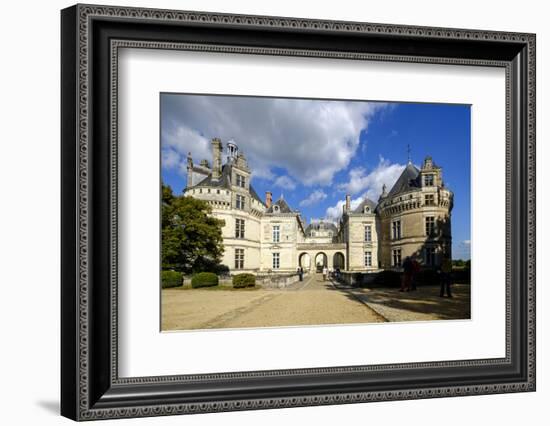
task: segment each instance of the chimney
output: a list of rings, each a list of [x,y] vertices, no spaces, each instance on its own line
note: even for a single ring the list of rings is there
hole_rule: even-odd
[[[346,197],[345,201],[346,211],[349,212],[351,207],[351,198],[349,194],[347,194]]]
[[[269,208],[270,208],[272,204],[272,193],[270,191],[266,191],[265,196],[265,203],[268,209]]]
[[[219,180],[221,176],[222,164],[221,165],[222,157],[222,141],[218,138],[213,138],[211,142],[212,146],[213,154],[212,177],[213,180]]]
[[[193,161],[191,156],[191,152],[189,152],[187,158],[187,178],[186,187],[189,188],[193,186],[192,178],[193,176]]]

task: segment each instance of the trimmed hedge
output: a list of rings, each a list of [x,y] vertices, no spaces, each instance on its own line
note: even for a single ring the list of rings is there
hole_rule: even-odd
[[[402,275],[400,272],[389,270],[385,270],[378,273],[373,281],[376,285],[388,287],[399,287],[401,284]]]
[[[168,288],[181,286],[183,283],[183,274],[180,272],[169,270],[167,271],[161,271],[161,276],[162,288]]]
[[[219,282],[218,276],[214,273],[208,272],[203,272],[196,274],[192,277],[191,282],[191,286],[194,288],[206,287],[217,286]]]
[[[241,273],[243,274],[234,275],[232,278],[233,287],[235,288],[239,288],[254,287],[256,279],[255,275],[248,273]]]

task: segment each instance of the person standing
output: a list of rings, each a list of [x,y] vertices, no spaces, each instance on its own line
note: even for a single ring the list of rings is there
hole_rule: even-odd
[[[323,281],[325,281],[327,276],[328,270],[326,266],[327,265],[323,266],[322,272],[323,276]]]
[[[419,262],[415,259],[413,259],[412,261],[412,265],[411,286],[411,291],[413,291],[417,290],[417,283],[418,275],[420,272],[420,266]]]
[[[408,255],[404,260],[403,265],[403,275],[400,289],[399,291],[401,292],[406,291],[410,291],[411,281],[413,270],[413,264],[411,259]]]
[[[442,261],[440,277],[440,297],[444,297],[445,292],[447,295],[447,297],[452,298],[451,289],[451,282],[452,278],[451,274],[452,270],[452,262],[449,257],[445,256]]]

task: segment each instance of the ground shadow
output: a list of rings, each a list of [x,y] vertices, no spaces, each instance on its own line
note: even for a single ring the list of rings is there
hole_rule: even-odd
[[[421,286],[415,291],[401,292],[396,288],[373,288],[369,289],[348,287],[337,283],[329,283],[324,287],[328,290],[339,291],[352,300],[359,301],[373,307],[377,305],[404,311],[411,320],[415,320],[415,314],[431,315],[436,319],[446,320],[455,319],[471,319],[471,307],[470,284],[452,284],[453,298],[439,296],[440,287],[436,285]]]

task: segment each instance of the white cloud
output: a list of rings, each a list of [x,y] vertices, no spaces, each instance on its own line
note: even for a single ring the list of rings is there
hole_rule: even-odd
[[[405,168],[405,165],[395,163],[393,164],[381,157],[378,164],[369,174],[365,168],[360,167],[350,170],[348,182],[337,185],[338,190],[351,195],[361,194],[351,200],[351,209],[356,209],[365,198],[368,198],[376,203],[382,191],[382,187],[385,183],[388,191],[391,189]],[[341,217],[345,200],[339,200],[334,206],[328,207],[325,214],[328,219],[336,221]]]
[[[463,243],[461,244],[468,246],[472,245],[471,244],[471,240],[465,240],[461,242]]]
[[[276,178],[273,184],[275,186],[290,190],[294,190],[296,187],[296,183],[289,177],[285,175],[283,175]]]
[[[334,222],[338,222],[341,216],[343,211],[343,207],[345,204],[345,200],[339,200],[335,205],[327,208],[325,216],[329,220]],[[352,210],[358,207],[364,199],[364,195],[351,199],[350,206]]]
[[[168,169],[177,168],[181,175],[185,175],[187,167],[187,154],[191,152],[195,164],[199,164],[202,159],[207,159],[211,165],[212,158],[210,145],[210,141],[198,132],[182,124],[177,125],[163,129],[161,141],[161,161],[162,167]]]
[[[369,174],[365,168],[360,167],[350,170],[349,175],[349,181],[337,186],[339,190],[352,195],[362,193],[376,203],[381,193],[383,184],[387,186],[388,192],[404,170],[405,166],[397,163],[393,164],[381,157],[378,164]]]
[[[308,206],[316,204],[322,201],[327,198],[327,194],[323,191],[319,189],[311,193],[306,199],[302,200],[299,204],[301,206]]]
[[[329,185],[335,173],[346,168],[357,149],[361,132],[367,129],[369,122],[378,111],[386,108],[386,104],[378,103],[339,101],[312,101],[308,100],[218,96],[162,95],[162,148],[171,147],[183,157],[190,150],[194,159],[210,158],[209,140],[213,137],[220,137],[224,143],[232,137],[248,158],[255,176],[271,177],[273,168],[284,168],[294,180],[306,185]]]
[[[181,157],[179,153],[174,150],[170,148],[166,149],[162,149],[162,156],[161,160],[163,167],[167,169],[171,169],[175,168],[180,165],[181,159]]]

